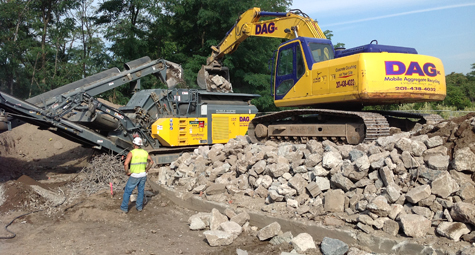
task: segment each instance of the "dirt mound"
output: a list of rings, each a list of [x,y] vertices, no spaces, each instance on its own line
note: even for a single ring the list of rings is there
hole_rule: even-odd
[[[450,154],[452,160],[453,152],[461,148],[470,147],[475,154],[475,118],[475,113],[471,113],[464,116],[453,118],[449,120],[444,121],[440,127],[436,128],[432,125],[424,125],[420,131],[415,135],[422,135],[426,134],[430,137],[439,136],[444,138],[445,144],[449,151],[449,156]]]
[[[21,208],[24,209],[38,209],[43,205],[47,203],[47,200],[42,196],[37,193],[32,187],[32,185],[38,186],[44,189],[48,189],[47,185],[40,183],[34,180],[30,176],[23,175],[17,180],[9,181],[4,184],[2,188],[3,190],[3,200],[7,201],[0,206],[0,213],[4,213],[13,210]]]
[[[71,172],[80,170],[86,165],[88,157],[94,153],[92,149],[80,147],[81,145],[68,140],[49,131],[39,129],[35,126],[30,124],[24,124],[12,130],[4,132],[0,134],[0,167],[2,171],[0,171],[0,182],[3,182],[16,179],[25,174],[37,180],[47,179],[46,172]]]

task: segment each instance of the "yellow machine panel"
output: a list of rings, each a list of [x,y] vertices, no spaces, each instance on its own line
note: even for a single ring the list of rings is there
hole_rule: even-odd
[[[379,54],[363,53],[359,64],[364,67],[360,75],[363,82],[359,92],[360,97],[364,100],[371,100],[371,102],[380,103],[388,102],[406,103],[432,101],[439,101],[444,99],[446,95],[446,91],[445,72],[441,60],[437,58],[428,56],[391,53],[383,53]]]
[[[159,140],[162,145],[171,147],[176,146],[188,146],[193,145],[208,144],[208,127],[207,118],[161,118],[156,121],[152,126],[152,137]]]
[[[367,105],[375,105],[399,103],[406,103],[444,100],[446,93],[445,74],[442,62],[438,58],[422,55],[395,53],[362,53],[312,64],[312,70],[306,72],[282,100],[274,100],[277,107],[313,105],[329,103],[361,103]]]
[[[212,143],[227,143],[230,139],[240,135],[245,135],[248,129],[249,122],[255,117],[255,114],[212,114]]]
[[[248,129],[249,122],[255,117],[255,114],[212,114],[212,124],[208,123],[207,118],[162,118],[156,121],[152,126],[152,137],[158,140],[162,145],[167,147],[201,145],[219,143],[226,143],[231,139],[241,135],[245,135]],[[211,129],[212,139],[208,139],[208,130]]]

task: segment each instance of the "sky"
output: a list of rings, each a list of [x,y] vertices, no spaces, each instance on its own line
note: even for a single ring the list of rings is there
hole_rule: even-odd
[[[358,46],[368,44],[373,40],[377,40],[378,44],[409,47],[415,48],[419,54],[433,56],[442,60],[446,75],[453,72],[466,74],[472,71],[471,67],[475,62],[475,0],[469,0],[342,0],[294,0],[291,9],[299,9],[317,21],[322,31],[331,30],[333,34],[332,40],[333,44],[344,43],[347,49]]]

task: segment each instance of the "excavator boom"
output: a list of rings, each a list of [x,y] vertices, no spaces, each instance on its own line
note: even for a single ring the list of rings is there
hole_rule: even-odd
[[[293,39],[300,36],[326,39],[325,35],[315,21],[299,10],[292,10],[286,13],[282,12],[269,12],[261,11],[260,8],[251,8],[240,16],[234,25],[227,33],[219,45],[211,47],[212,51],[211,56],[207,58],[207,64],[203,65],[198,75],[197,81],[199,86],[210,91],[214,91],[233,92],[229,81],[229,72],[227,68],[222,66],[222,59],[225,55],[233,53],[238,47],[240,43],[250,36],[279,38],[286,39]],[[265,17],[272,17],[274,18],[262,21],[259,20]],[[216,77],[223,77],[219,79]]]

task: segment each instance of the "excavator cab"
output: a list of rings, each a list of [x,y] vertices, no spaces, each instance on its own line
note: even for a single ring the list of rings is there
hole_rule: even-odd
[[[275,56],[274,70],[272,74],[274,78],[274,96],[275,100],[282,100],[287,94],[293,90],[295,84],[303,77],[309,77],[314,63],[318,63],[324,61],[329,60],[334,58],[334,51],[333,46],[330,40],[323,39],[299,37],[281,44]]]

